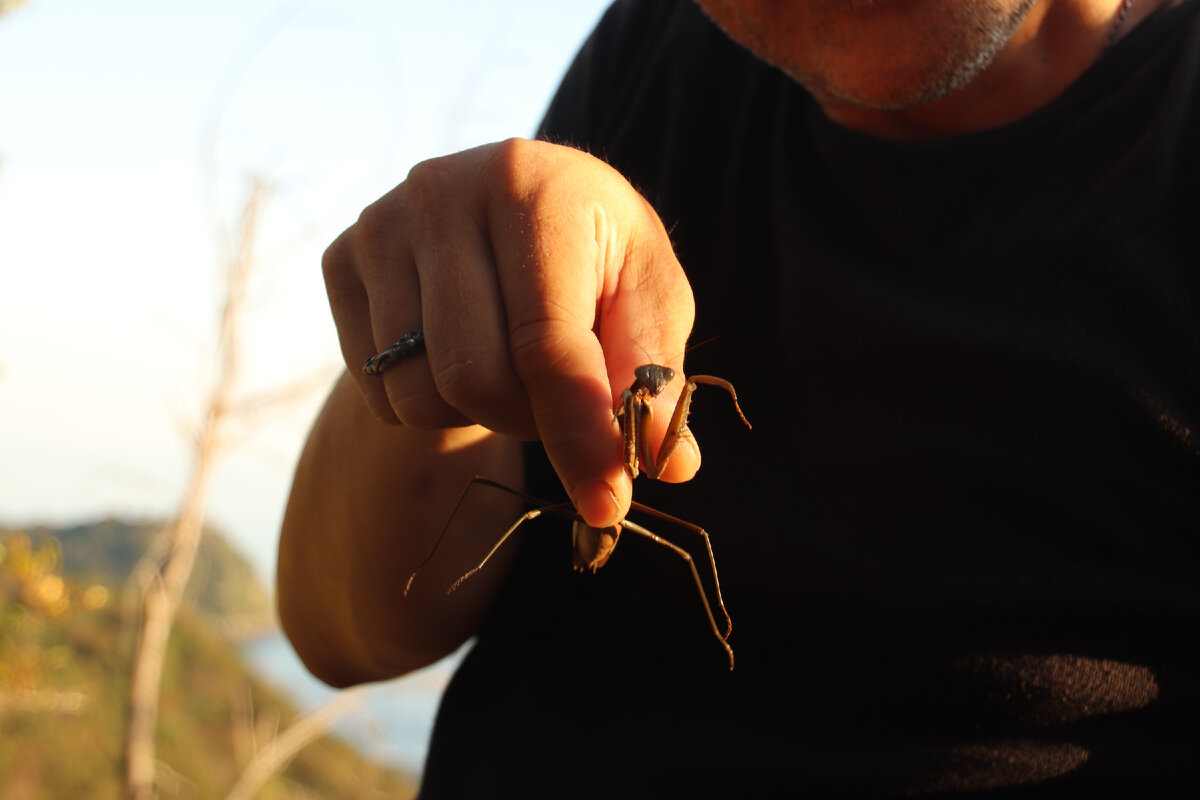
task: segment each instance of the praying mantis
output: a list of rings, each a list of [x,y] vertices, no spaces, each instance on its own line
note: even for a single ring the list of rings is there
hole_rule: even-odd
[[[505,531],[479,564],[458,578],[447,590],[448,595],[486,565],[508,538],[526,522],[545,513],[554,513],[572,520],[573,568],[578,571],[596,571],[607,563],[623,530],[633,532],[669,549],[686,562],[690,570],[713,633],[727,653],[731,671],[734,665],[733,651],[728,643],[732,622],[724,603],[709,534],[699,526],[636,502],[631,502],[631,509],[694,532],[703,539],[714,582],[717,605],[725,622],[724,631],[719,627],[692,556],[684,549],[635,522],[625,519],[607,528],[589,527],[569,503],[550,503],[483,476],[474,476],[464,488],[429,552],[410,575],[404,589],[406,595],[419,571],[433,558],[461,504],[472,487],[484,485],[513,494],[535,507],[522,515]],[[651,439],[653,416],[652,402],[675,377],[675,370],[651,363],[634,368],[634,382],[622,394],[614,416],[622,430],[624,467],[632,479],[643,473],[651,479],[659,478],[682,437],[688,435],[686,425],[693,395],[699,385],[712,385],[726,390],[732,399],[736,413],[748,429],[752,427],[741,410],[733,384],[724,379],[707,375],[694,375],[688,378],[676,404],[663,441],[656,454]]]

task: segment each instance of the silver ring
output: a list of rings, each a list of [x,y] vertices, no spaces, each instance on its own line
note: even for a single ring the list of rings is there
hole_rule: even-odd
[[[364,373],[369,376],[379,376],[386,370],[398,362],[412,355],[418,354],[424,350],[425,344],[425,337],[423,329],[418,329],[403,336],[391,346],[367,359],[362,368]]]

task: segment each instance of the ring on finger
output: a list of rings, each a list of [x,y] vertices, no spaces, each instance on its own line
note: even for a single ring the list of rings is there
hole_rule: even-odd
[[[400,361],[410,356],[418,354],[424,350],[425,344],[425,337],[423,329],[418,329],[404,335],[392,345],[367,359],[362,369],[367,376],[380,376],[385,371]]]

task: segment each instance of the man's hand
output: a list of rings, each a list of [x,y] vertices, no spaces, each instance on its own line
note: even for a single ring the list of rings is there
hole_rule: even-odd
[[[682,371],[682,356],[695,314],[692,293],[655,210],[613,168],[578,150],[541,142],[511,140],[420,163],[404,182],[365,210],[358,221],[331,245],[324,257],[325,279],[344,357],[370,408],[382,419],[425,430],[477,424],[507,436],[541,440],[576,509],[594,527],[622,520],[631,500],[631,485],[621,463],[622,444],[613,416],[614,401],[632,380],[634,366],[654,361]],[[360,368],[368,357],[420,327],[425,330],[426,355],[404,360],[379,377],[364,376]],[[699,466],[699,455],[690,439],[676,453],[663,480],[688,480]],[[670,410],[683,383],[678,381],[658,401]],[[654,441],[661,442],[669,413],[656,414]]]

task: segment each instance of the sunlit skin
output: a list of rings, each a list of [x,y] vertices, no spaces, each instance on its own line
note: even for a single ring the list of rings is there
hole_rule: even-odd
[[[735,39],[806,86],[818,100],[830,118],[845,126],[887,138],[936,138],[997,127],[1023,117],[1053,99],[1095,61],[1112,32],[1123,0],[696,0],[711,17]],[[1156,6],[1160,0],[1137,0],[1122,27],[1126,31]]]
[[[323,271],[347,369],[314,426],[297,472],[281,536],[278,579],[279,611],[287,634],[310,669],[329,682],[342,685],[403,674],[450,652],[478,629],[507,574],[504,553],[448,600],[439,589],[467,571],[523,510],[519,499],[501,492],[480,493],[458,511],[463,533],[442,551],[423,585],[404,598],[401,579],[425,556],[466,482],[476,473],[521,490],[525,480],[520,439],[539,439],[575,509],[594,527],[606,528],[625,518],[634,493],[613,411],[636,366],[656,359],[681,374],[694,314],[690,285],[654,208],[612,167],[578,149],[512,139],[424,162],[365,212],[326,252]],[[883,137],[936,138],[993,128],[1018,120],[1056,97],[1099,57],[1115,27],[1120,0],[697,0],[734,38],[808,87],[831,119],[844,126]],[[419,327],[425,330],[426,350],[376,377],[362,374],[363,361]],[[660,480],[689,481],[700,466],[699,446],[691,436],[682,439]],[[660,448],[679,382],[660,396],[651,441]],[[1161,1],[1136,0],[1120,32],[1127,33]]]

